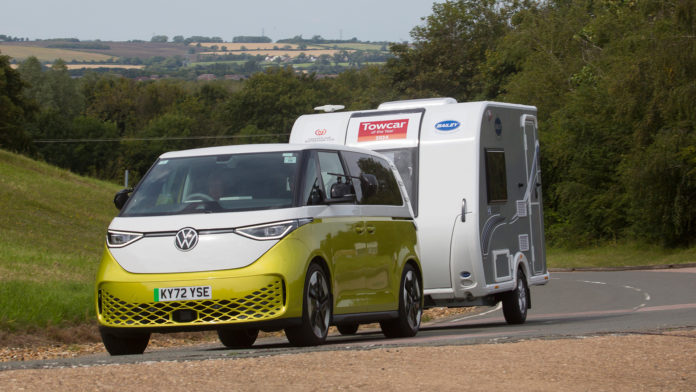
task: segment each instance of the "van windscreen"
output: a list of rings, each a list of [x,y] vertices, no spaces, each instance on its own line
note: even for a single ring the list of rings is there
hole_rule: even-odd
[[[158,160],[141,182],[119,216],[143,216],[244,211],[293,207],[294,193],[301,153],[297,152],[271,152],[269,153],[258,153],[188,157]]]

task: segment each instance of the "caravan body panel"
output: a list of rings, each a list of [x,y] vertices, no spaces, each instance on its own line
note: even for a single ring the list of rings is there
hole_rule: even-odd
[[[379,151],[395,164],[406,186],[416,218],[424,277],[425,292],[436,304],[459,306],[496,293],[514,289],[518,268],[522,268],[530,284],[545,284],[549,277],[545,260],[540,170],[535,107],[495,102],[458,103],[450,98],[442,99],[405,101],[385,103],[376,110],[308,115],[300,116],[293,127],[290,143],[337,143]]]

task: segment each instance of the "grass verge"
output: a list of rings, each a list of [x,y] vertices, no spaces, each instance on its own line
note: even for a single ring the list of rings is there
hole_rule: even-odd
[[[0,239],[0,331],[33,331],[50,327],[62,327],[94,322],[93,298],[93,283],[103,249],[105,233],[109,222],[117,212],[112,203],[114,193],[119,189],[118,185],[86,178],[19,155],[0,150]]]
[[[635,243],[619,243],[589,248],[575,249],[547,248],[547,263],[549,268],[590,268],[613,267],[628,267],[696,263],[696,247],[675,249],[666,249],[661,247]]]

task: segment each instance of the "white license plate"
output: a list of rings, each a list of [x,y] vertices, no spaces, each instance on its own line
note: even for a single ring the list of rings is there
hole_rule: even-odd
[[[188,286],[186,287],[178,287],[156,288],[154,290],[154,302],[170,301],[191,300],[212,299],[212,291],[211,286]]]

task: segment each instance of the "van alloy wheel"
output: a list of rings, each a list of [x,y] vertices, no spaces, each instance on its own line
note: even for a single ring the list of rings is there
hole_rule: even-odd
[[[416,276],[413,270],[407,270],[405,278],[404,287],[402,293],[404,304],[406,310],[407,318],[410,327],[417,330],[420,325],[422,311],[421,302],[421,294],[420,285]]]
[[[331,310],[330,309],[330,296],[326,279],[320,270],[315,270],[310,277],[307,298],[308,313],[311,326],[314,332],[317,337],[325,336],[328,330]]]
[[[398,318],[381,321],[380,326],[385,336],[389,338],[406,337],[415,336],[420,326],[422,311],[422,291],[419,279],[415,269],[412,265],[408,264],[404,267],[400,288]]]
[[[303,306],[302,325],[295,327],[285,328],[286,336],[292,345],[299,346],[308,346],[323,344],[328,334],[329,325],[331,318],[332,306],[331,293],[329,287],[328,280],[324,271],[318,264],[311,264],[307,272],[304,290]]]

